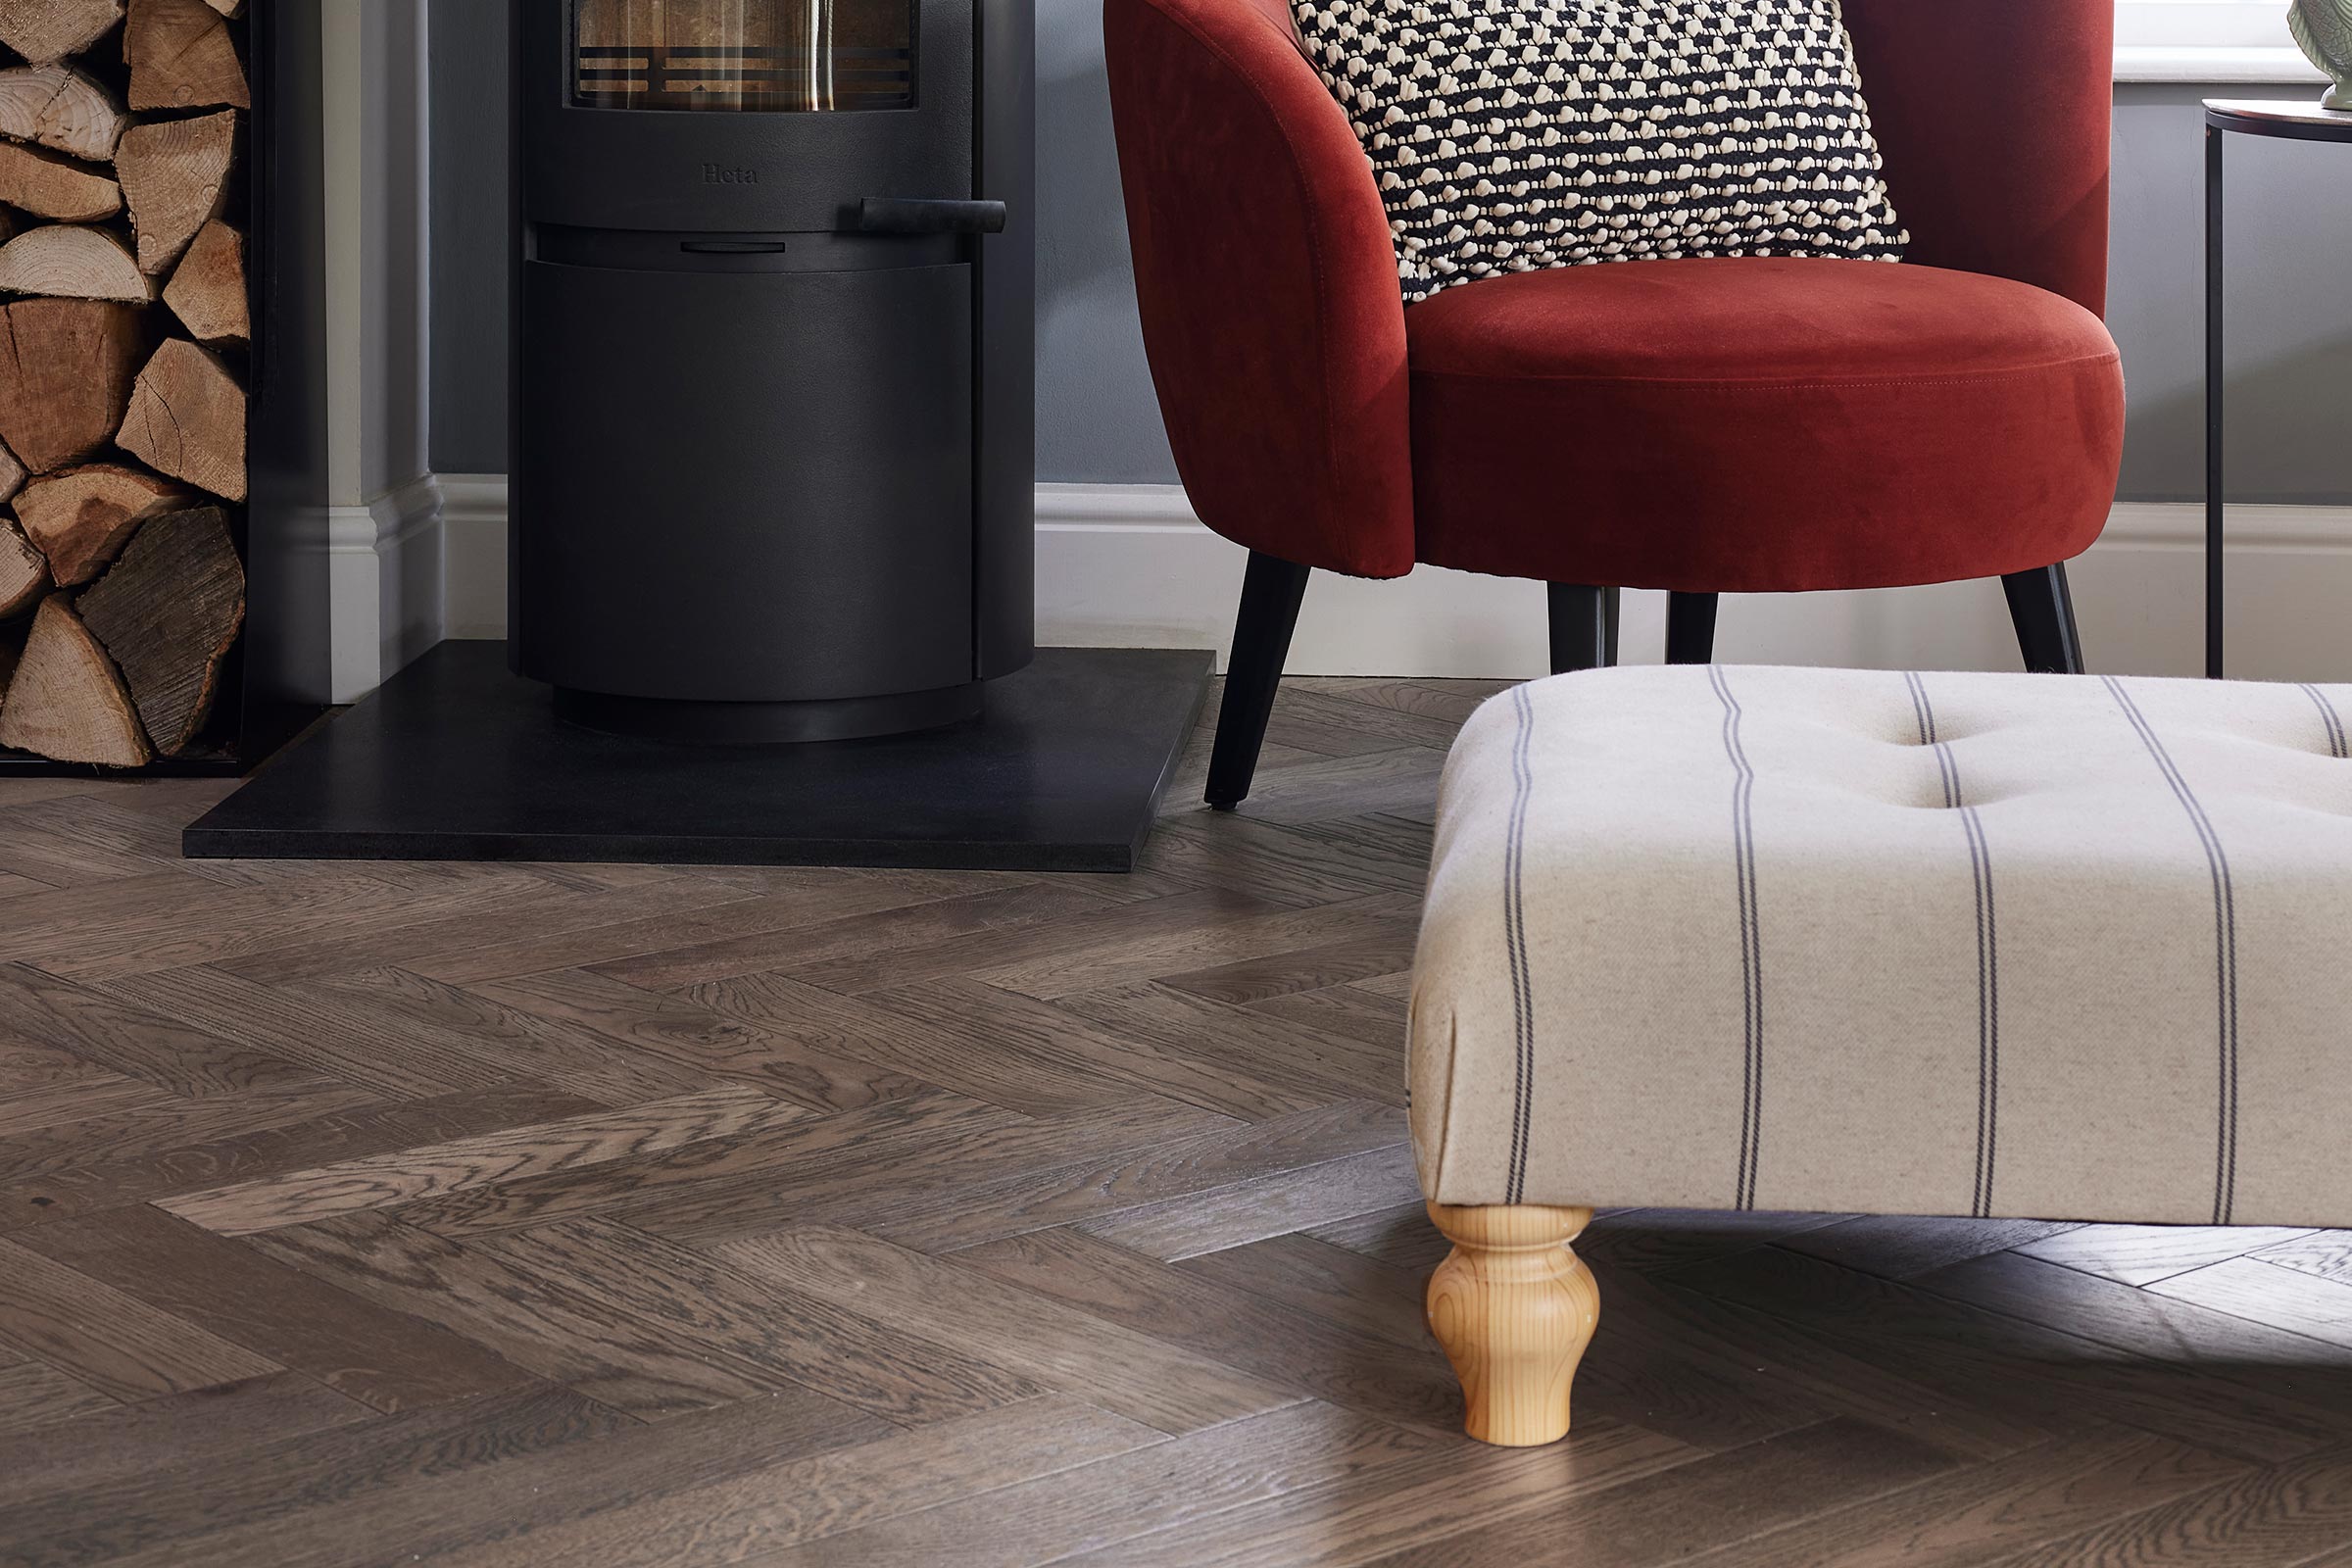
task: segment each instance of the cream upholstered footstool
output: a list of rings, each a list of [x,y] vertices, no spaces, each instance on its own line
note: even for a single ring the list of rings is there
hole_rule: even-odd
[[[1592,1277],[1567,1248],[1597,1204],[2023,1217],[2191,1224],[2342,1224],[2352,1217],[2352,1163],[2341,1151],[2352,1096],[2352,689],[2081,677],[1686,667],[1603,670],[1547,679],[1494,698],[1465,726],[1446,772],[1412,1000],[1412,1132],[1432,1217],[1456,1246],[1430,1285],[1429,1315],[1464,1385],[1472,1436],[1503,1444],[1548,1443],[1568,1430],[1570,1380],[1596,1322]]]

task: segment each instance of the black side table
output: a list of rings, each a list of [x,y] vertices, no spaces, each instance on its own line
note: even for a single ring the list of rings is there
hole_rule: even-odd
[[[2223,679],[2225,647],[2224,556],[2227,492],[2225,472],[2225,349],[2224,137],[2229,133],[2352,144],[2352,112],[2322,109],[2315,99],[2299,100],[2209,100],[2205,101],[2207,188],[2207,497],[2206,665],[2208,678]]]

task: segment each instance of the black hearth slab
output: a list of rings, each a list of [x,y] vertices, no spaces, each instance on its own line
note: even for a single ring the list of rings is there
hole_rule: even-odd
[[[188,858],[596,861],[819,865],[1110,872],[1131,871],[1206,691],[1212,656],[1201,651],[1041,650],[1033,666],[992,684],[981,718],[918,735],[797,746],[717,749],[616,738],[560,723],[548,688],[510,673],[500,642],[445,642],[364,702],[317,729],[183,834]]]

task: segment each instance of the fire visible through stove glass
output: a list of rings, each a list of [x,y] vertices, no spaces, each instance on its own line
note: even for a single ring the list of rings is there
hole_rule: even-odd
[[[665,111],[834,112],[905,109],[914,105],[912,0],[577,0],[574,16],[576,70],[572,101],[583,107]]]

